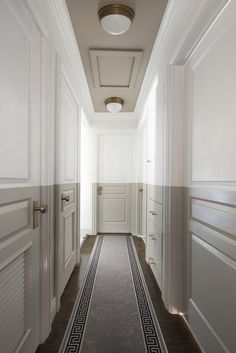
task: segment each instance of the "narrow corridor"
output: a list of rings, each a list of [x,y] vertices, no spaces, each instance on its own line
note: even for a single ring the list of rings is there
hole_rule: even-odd
[[[123,246],[126,237],[123,235],[106,235],[108,241],[109,253],[101,254],[106,271],[112,273],[114,269],[114,264],[122,263],[122,266],[116,266],[114,278],[104,275],[96,278],[98,289],[100,286],[100,305],[90,306],[88,311],[92,311],[93,319],[91,323],[95,330],[92,335],[88,335],[83,339],[83,347],[74,352],[107,352],[111,353],[134,352],[146,352],[141,339],[140,343],[134,335],[132,342],[132,334],[126,334],[134,323],[133,317],[129,307],[129,300],[133,301],[132,294],[124,290],[125,298],[120,295],[112,297],[112,290],[106,291],[112,282],[115,285],[122,279],[122,274],[126,280],[122,283],[128,287],[133,286],[131,277],[126,278],[126,272],[122,272],[126,264],[124,264],[124,248],[120,251]],[[169,353],[201,353],[200,349],[190,332],[183,319],[178,315],[170,315],[165,308],[161,297],[161,293],[150,269],[145,260],[145,250],[143,241],[137,237],[132,237],[151,300]],[[89,236],[86,240],[81,249],[81,262],[80,267],[75,268],[62,296],[61,303],[61,308],[54,321],[51,334],[44,344],[38,347],[37,353],[58,353],[68,324],[77,298],[82,288],[87,271],[92,252],[96,245],[97,236]],[[109,316],[104,315],[103,307],[107,307],[108,301],[111,306],[115,305],[111,311]],[[98,319],[96,310],[102,311],[102,317]],[[116,328],[115,332],[112,335],[112,321]],[[109,263],[109,257],[115,259],[112,267],[112,262]],[[106,319],[109,323],[105,331],[104,326]],[[117,312],[117,299],[121,304]],[[123,325],[119,325],[119,320],[124,320]],[[121,238],[121,247],[117,245]],[[116,286],[113,286],[115,295]],[[122,306],[122,300],[124,300],[124,306]],[[164,348],[159,352],[165,352]],[[132,308],[134,303],[130,303]],[[92,336],[92,342],[89,341]],[[111,300],[107,300],[109,296]]]
[[[0,0],[0,353],[144,353],[166,353],[165,344],[169,353],[235,353],[236,340],[236,127],[235,81],[236,75],[236,0],[123,0],[117,3],[105,0]],[[146,311],[140,309],[140,300]]]

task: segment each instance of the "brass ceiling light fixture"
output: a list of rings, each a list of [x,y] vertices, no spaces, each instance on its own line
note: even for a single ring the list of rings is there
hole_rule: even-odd
[[[123,107],[124,102],[122,98],[116,97],[110,97],[106,99],[105,102],[106,109],[111,113],[117,113],[121,111]]]
[[[98,12],[99,19],[102,27],[106,32],[112,35],[120,35],[126,32],[130,27],[132,23],[135,13],[133,9],[125,5],[119,4],[111,4],[101,8]]]

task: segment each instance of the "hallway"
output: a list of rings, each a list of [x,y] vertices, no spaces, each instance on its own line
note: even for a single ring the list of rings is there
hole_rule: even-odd
[[[165,308],[161,297],[161,293],[150,269],[145,260],[145,248],[142,239],[133,236],[133,239],[140,263],[153,306],[169,353],[201,353],[201,350],[191,334],[184,320],[177,315],[171,315]],[[45,343],[38,348],[37,353],[58,353],[75,302],[86,274],[88,264],[94,245],[96,241],[96,237],[90,236],[85,241],[81,249],[81,261],[80,266],[74,270],[62,297],[61,308],[56,316],[52,327],[52,331]],[[113,343],[113,335],[107,337],[109,342],[103,341],[107,350],[108,342]],[[117,345],[113,344],[111,352],[123,352],[123,350],[117,350]],[[100,339],[105,339],[101,332],[100,337],[95,332],[95,337],[99,337]],[[120,315],[126,314],[124,308],[121,308]],[[122,343],[125,344],[125,337],[120,336]],[[117,333],[122,329],[123,331],[123,326],[120,326]],[[107,335],[106,330],[103,334]]]
[[[236,77],[236,0],[122,0],[117,3],[105,0],[0,0],[0,353],[106,353],[154,352],[169,353],[236,353],[236,155],[235,151],[236,127],[235,81]]]

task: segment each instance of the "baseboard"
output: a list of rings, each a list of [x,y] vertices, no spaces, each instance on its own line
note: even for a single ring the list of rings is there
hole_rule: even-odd
[[[56,313],[56,297],[54,297],[51,303],[50,319],[51,323],[52,323],[55,317]]]
[[[137,237],[143,240],[143,241],[146,246],[146,236],[145,236],[138,234],[132,234],[132,235]]]
[[[182,317],[184,321],[191,333],[197,343],[200,348],[202,352],[202,353],[206,353],[205,352],[201,344],[193,331],[188,321],[187,320],[186,316],[184,314],[180,316]]]
[[[88,236],[88,234],[83,235],[85,236],[80,237],[80,249],[82,247]]]

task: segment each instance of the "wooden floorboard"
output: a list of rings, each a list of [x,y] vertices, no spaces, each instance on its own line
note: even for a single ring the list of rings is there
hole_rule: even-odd
[[[145,260],[145,247],[142,239],[140,238],[134,237],[134,241],[146,282],[163,334],[169,353],[201,353],[200,349],[187,326],[182,317],[169,314],[165,308],[161,297],[161,293]],[[81,250],[81,261],[80,266],[75,268],[67,285],[61,299],[61,307],[54,320],[51,333],[45,343],[39,346],[37,353],[58,353],[74,304],[85,273],[91,252],[96,239],[96,236],[89,236],[84,243]]]
[[[142,239],[137,237],[133,237],[135,245],[146,282],[153,305],[161,328],[169,353],[202,353],[202,352],[191,333],[182,316],[170,314],[165,308],[163,301],[161,297],[161,292],[147,263],[145,260],[145,247],[144,243]]]

